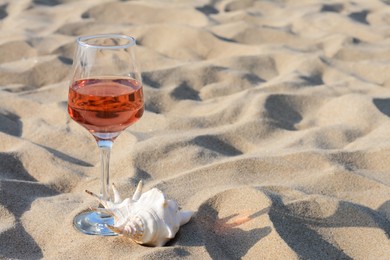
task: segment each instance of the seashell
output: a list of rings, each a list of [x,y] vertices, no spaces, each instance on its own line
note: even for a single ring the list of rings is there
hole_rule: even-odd
[[[85,191],[89,194],[95,197],[101,204],[104,208],[95,209],[114,217],[114,226],[107,226],[114,232],[130,238],[136,243],[151,246],[162,246],[171,239],[174,238],[180,227],[188,222],[194,212],[180,210],[176,201],[166,199],[164,194],[159,189],[154,188],[142,194],[143,183],[140,181],[132,198],[121,199],[120,195],[116,187],[113,184],[114,202],[103,200],[93,192]]]

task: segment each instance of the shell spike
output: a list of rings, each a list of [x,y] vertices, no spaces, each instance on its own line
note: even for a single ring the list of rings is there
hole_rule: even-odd
[[[109,210],[104,208],[90,207],[91,212],[92,211],[96,211],[110,216],[114,216],[115,218],[115,216],[114,212],[113,212]]]
[[[143,182],[141,179],[138,184],[135,192],[132,198],[133,201],[137,201],[140,197],[142,193],[143,183]]]
[[[118,190],[114,183],[112,183],[112,188],[114,196],[114,203],[120,203],[122,201]]]
[[[86,190],[85,191],[86,193],[92,196],[102,205],[104,206],[102,207],[108,208],[108,206],[107,201],[104,200],[100,198],[101,197],[96,194],[90,191]]]
[[[191,211],[180,211],[180,226],[184,225],[184,224],[188,223],[191,218],[193,214],[193,212]]]
[[[85,191],[86,193],[94,197],[100,201],[100,197],[94,193],[90,191],[86,190]]]
[[[107,224],[107,227],[112,231],[118,234],[122,234],[123,232],[124,231],[120,228],[110,225]]]

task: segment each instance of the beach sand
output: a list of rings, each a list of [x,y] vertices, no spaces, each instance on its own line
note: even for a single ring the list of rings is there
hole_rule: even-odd
[[[241,259],[390,259],[390,2],[382,0],[301,0],[144,1],[84,0],[1,0],[0,9],[0,258],[15,259]],[[122,133],[115,142],[111,156],[111,179],[122,193],[131,196],[139,179],[144,181],[146,190],[157,187],[184,209],[194,211],[194,216],[165,247],[144,247],[122,237],[100,237],[81,234],[72,227],[73,216],[97,204],[85,193],[85,189],[98,193],[100,189],[100,165],[97,144],[89,133],[70,119],[67,113],[67,94],[76,36],[98,33],[122,33],[134,36],[138,44],[136,53],[142,71],[145,99],[145,112],[142,119]]]

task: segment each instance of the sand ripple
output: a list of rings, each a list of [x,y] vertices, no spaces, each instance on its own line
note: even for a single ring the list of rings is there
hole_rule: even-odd
[[[194,1],[143,1],[8,0],[0,2],[0,216],[0,258],[25,259],[85,259],[94,258],[171,259],[181,257],[197,259],[388,259],[390,255],[390,164],[388,158],[390,142],[390,91],[389,42],[390,14],[388,1],[258,1],[252,0]],[[112,153],[112,179],[121,191],[130,194],[139,180],[144,179],[146,189],[157,186],[184,208],[195,211],[193,219],[181,229],[176,238],[163,248],[141,247],[121,237],[101,238],[81,235],[71,227],[74,214],[96,204],[82,190],[100,191],[98,150],[91,136],[68,118],[67,111],[67,82],[72,62],[75,37],[79,35],[114,32],[130,34],[137,38],[137,52],[143,75],[146,111],[142,120],[122,133],[117,140]]]

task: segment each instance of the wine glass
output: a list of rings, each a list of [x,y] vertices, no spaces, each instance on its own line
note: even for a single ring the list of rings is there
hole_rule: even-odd
[[[144,110],[143,91],[141,77],[134,55],[135,39],[129,36],[120,34],[102,34],[100,35],[85,36],[77,38],[77,44],[73,62],[73,71],[69,87],[68,102],[68,111],[71,118],[90,132],[96,140],[101,156],[101,188],[100,195],[103,200],[110,200],[109,165],[110,152],[115,139],[122,131],[142,117]],[[90,210],[79,214],[74,218],[73,225],[80,231],[86,234],[103,235],[101,236],[116,235],[106,226],[115,224],[112,217],[98,211]]]

